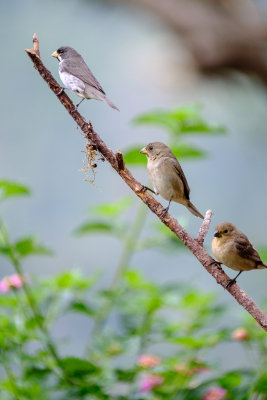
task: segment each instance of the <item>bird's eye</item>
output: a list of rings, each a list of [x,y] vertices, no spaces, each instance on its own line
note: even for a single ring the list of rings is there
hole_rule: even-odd
[[[61,50],[60,48],[57,52],[60,54],[64,53],[63,52],[62,48]]]
[[[149,149],[150,151],[153,150],[153,146],[149,146]]]
[[[229,232],[228,231],[227,229],[222,232],[225,233],[225,234]]]

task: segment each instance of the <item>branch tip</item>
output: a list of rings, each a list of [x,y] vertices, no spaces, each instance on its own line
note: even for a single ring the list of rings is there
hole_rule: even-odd
[[[34,33],[33,36],[32,40],[33,42],[33,50],[35,54],[39,57],[40,57],[39,45],[39,41],[36,33]]]
[[[203,246],[204,240],[208,232],[211,221],[212,215],[212,210],[208,209],[210,210],[207,210],[203,221],[201,226],[196,240],[202,246]]]
[[[115,156],[117,161],[118,167],[119,170],[123,170],[125,169],[125,165],[124,161],[123,156],[120,150],[118,149],[116,152]]]

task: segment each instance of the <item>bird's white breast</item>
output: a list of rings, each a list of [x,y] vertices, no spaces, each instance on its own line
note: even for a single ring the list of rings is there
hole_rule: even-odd
[[[70,90],[76,94],[81,97],[85,97],[84,94],[85,89],[85,85],[82,80],[81,80],[73,75],[70,74],[60,70],[60,68],[59,67],[59,72],[60,78],[66,88]]]

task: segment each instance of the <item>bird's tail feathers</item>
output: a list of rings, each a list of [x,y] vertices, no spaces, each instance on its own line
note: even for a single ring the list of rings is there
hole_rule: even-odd
[[[121,111],[106,97],[104,97],[103,100],[112,108],[118,111]]]
[[[204,217],[191,202],[191,201],[188,200],[187,204],[186,205],[187,209],[194,215],[203,219],[204,219]]]
[[[259,265],[258,264],[258,269],[262,269],[267,268],[267,265],[263,263]]]

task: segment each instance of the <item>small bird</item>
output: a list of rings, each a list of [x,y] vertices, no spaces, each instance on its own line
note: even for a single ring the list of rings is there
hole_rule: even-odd
[[[178,161],[168,146],[160,142],[154,142],[149,144],[140,151],[140,153],[145,154],[148,159],[147,165],[148,173],[154,187],[154,191],[144,186],[144,188],[153,192],[157,195],[159,194],[166,200],[170,202],[164,212],[165,215],[169,209],[171,201],[173,201],[185,205],[192,214],[203,219],[205,218],[202,215],[190,201],[189,197],[190,189],[182,169]]]
[[[212,250],[213,254],[218,261],[230,268],[239,272],[234,279],[230,280],[225,288],[229,287],[236,282],[237,277],[244,271],[248,271],[254,269],[260,269],[267,268],[267,265],[263,263],[258,253],[254,248],[246,235],[237,229],[236,226],[229,222],[222,222],[215,227],[214,237],[212,241]]]
[[[59,74],[62,81],[65,86],[64,89],[68,89],[83,99],[76,105],[76,109],[84,99],[94,99],[104,101],[111,107],[119,111],[119,109],[107,98],[105,93],[103,89],[90,70],[82,57],[76,50],[70,47],[66,46],[65,47],[61,47],[51,55],[59,60]]]

